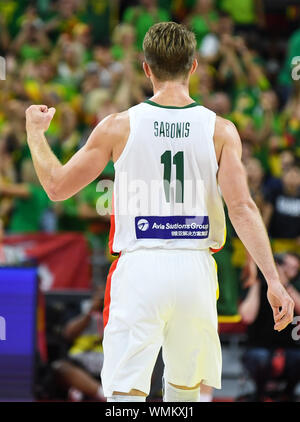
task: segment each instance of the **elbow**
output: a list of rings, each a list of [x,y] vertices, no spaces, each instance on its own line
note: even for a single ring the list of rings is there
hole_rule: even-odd
[[[61,169],[55,169],[55,171],[53,170],[50,174],[48,178],[44,187],[47,194],[50,200],[54,202],[64,201],[64,200],[68,199],[68,195],[67,197],[64,191],[65,191],[63,173],[59,170]]]
[[[58,193],[55,189],[51,188],[47,188],[46,191],[47,194],[49,198],[52,202],[56,202],[61,201],[60,197]]]
[[[258,211],[258,209],[255,203],[251,197],[249,195],[249,197],[234,201],[232,204],[227,204],[229,215],[231,217],[242,218],[250,214],[259,212]]]
[[[59,200],[55,194],[55,193],[48,191],[47,192],[48,198],[53,202],[59,202]]]
[[[52,202],[57,202],[65,200],[66,198],[62,195],[57,187],[57,185],[53,184],[51,184],[51,185],[47,187],[46,192],[49,198]]]

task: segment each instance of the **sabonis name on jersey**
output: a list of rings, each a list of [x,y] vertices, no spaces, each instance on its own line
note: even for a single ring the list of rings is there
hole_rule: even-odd
[[[154,136],[156,137],[176,139],[181,138],[185,138],[189,137],[190,131],[190,122],[179,122],[173,123],[161,121],[162,122],[154,121]]]

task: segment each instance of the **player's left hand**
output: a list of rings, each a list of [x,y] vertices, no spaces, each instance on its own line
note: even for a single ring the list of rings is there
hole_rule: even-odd
[[[26,111],[26,131],[33,130],[46,132],[49,127],[52,119],[56,111],[54,107],[49,108],[45,105],[31,105]]]
[[[273,315],[275,324],[274,326],[274,330],[279,331],[283,330],[285,327],[293,321],[294,313],[294,301],[289,295],[286,290],[283,286],[280,281],[269,285],[267,294],[268,300],[270,304],[273,311]]]

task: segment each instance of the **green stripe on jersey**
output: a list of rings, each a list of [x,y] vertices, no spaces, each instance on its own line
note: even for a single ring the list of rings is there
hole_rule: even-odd
[[[171,109],[184,109],[194,107],[200,105],[196,102],[194,102],[185,106],[180,107],[176,106],[165,106],[157,103],[150,100],[145,100],[147,101],[143,101],[146,103],[157,107]]]

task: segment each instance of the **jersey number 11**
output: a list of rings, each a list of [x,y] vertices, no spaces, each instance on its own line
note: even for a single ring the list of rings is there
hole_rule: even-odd
[[[176,192],[175,199],[176,203],[183,203],[184,193],[184,151],[178,151],[173,158],[173,163],[176,167]],[[164,190],[166,202],[170,202],[170,191],[171,175],[172,157],[172,153],[170,150],[166,150],[161,156],[161,162],[164,166],[163,180],[164,182]]]

